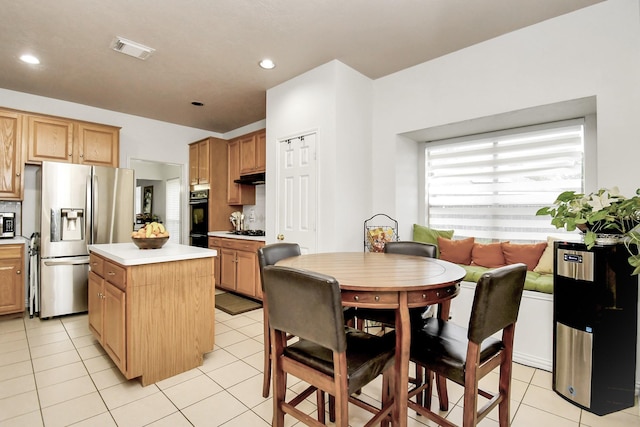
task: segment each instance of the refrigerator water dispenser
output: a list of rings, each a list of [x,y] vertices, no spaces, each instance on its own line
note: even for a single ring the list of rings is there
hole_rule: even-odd
[[[64,241],[83,240],[84,238],[83,234],[84,226],[84,209],[61,209],[61,217],[62,221],[61,234],[61,240]]]

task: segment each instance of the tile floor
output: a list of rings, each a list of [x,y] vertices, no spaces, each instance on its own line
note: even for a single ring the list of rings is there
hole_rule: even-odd
[[[173,426],[200,426],[257,427],[270,425],[273,401],[261,397],[262,372],[262,311],[258,310],[235,316],[216,310],[216,345],[214,351],[206,355],[201,367],[145,387],[135,380],[126,381],[88,331],[86,314],[68,316],[44,321],[27,317],[0,320],[0,426]],[[551,373],[520,365],[514,366],[511,414],[513,427],[640,426],[640,411],[639,406],[602,417],[595,416],[568,403],[551,390]],[[449,384],[450,411],[447,417],[458,424],[461,420],[461,387]],[[350,426],[361,426],[369,414],[351,405],[350,410]],[[374,400],[379,395],[380,382],[372,384],[362,391]],[[409,426],[433,425],[410,411]],[[497,425],[494,412],[479,425],[492,427]],[[304,404],[309,413],[314,413],[314,403],[307,400]],[[497,383],[497,375],[491,374],[486,380]],[[296,425],[290,417],[286,417],[287,426]],[[290,379],[290,388],[299,389],[303,384],[292,384]]]

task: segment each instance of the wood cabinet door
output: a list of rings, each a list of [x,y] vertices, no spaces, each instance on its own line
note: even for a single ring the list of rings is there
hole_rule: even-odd
[[[250,136],[239,137],[240,153],[240,175],[255,173],[256,169],[256,135],[248,135]]]
[[[214,257],[214,274],[215,286],[220,286],[221,274],[220,270],[221,266],[221,247],[216,245],[216,241],[212,238],[209,238],[208,249],[212,249],[217,251],[217,256]]]
[[[236,290],[236,269],[237,265],[236,258],[236,251],[234,250],[225,249],[221,248],[219,252],[220,260],[220,287],[225,289],[232,290]]]
[[[27,118],[27,162],[39,164],[43,161],[74,162],[73,153],[73,122],[69,120],[40,116],[29,115]]]
[[[255,204],[255,186],[241,185],[233,182],[240,177],[240,139],[236,139],[228,142],[228,167],[227,190],[227,203],[230,205],[236,205]]]
[[[89,328],[97,339],[102,343],[103,317],[104,285],[104,279],[99,276],[92,271],[88,275],[88,312]]]
[[[256,271],[257,257],[255,253],[241,251],[237,251],[237,286],[236,288],[237,292],[250,296],[256,296],[255,287],[258,281],[256,275]]]
[[[78,147],[78,159],[76,163],[102,166],[115,167],[119,167],[119,129],[114,127],[87,123],[78,123],[77,139]]]
[[[227,191],[227,202],[231,205],[239,205],[241,197],[241,185],[234,183],[234,180],[238,179],[240,175],[240,162],[239,158],[240,154],[240,149],[239,140],[233,140],[228,143],[228,168]]]
[[[209,177],[210,170],[209,165],[209,141],[205,140],[198,144],[198,184],[207,184],[210,182]]]
[[[103,346],[114,362],[123,373],[126,372],[126,300],[124,292],[109,282],[105,282],[104,288],[103,325]]]
[[[0,110],[0,200],[22,200],[23,196],[22,176],[23,166],[21,150],[22,144],[22,115],[16,112]]]
[[[189,145],[189,181],[190,185],[197,185],[198,183],[199,160],[198,151],[198,143],[194,143]]]
[[[22,270],[23,268],[23,258],[16,258],[6,259],[0,258],[0,314],[18,313],[24,311],[24,286]]]
[[[255,171],[256,173],[261,172],[266,172],[266,131],[262,131],[256,135],[256,164]]]

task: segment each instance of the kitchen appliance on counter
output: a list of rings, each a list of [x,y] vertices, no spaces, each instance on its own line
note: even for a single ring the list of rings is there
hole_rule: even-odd
[[[88,244],[130,242],[134,218],[134,170],[43,161],[41,170],[36,175],[39,208],[40,260],[39,306],[41,318],[87,311],[88,305],[87,295],[89,263]]]
[[[11,212],[0,213],[0,238],[11,238],[15,237],[15,213]]]
[[[193,246],[207,248],[208,246],[208,217],[209,195],[209,190],[205,190],[191,191],[189,201],[191,213],[190,235],[190,245]]]

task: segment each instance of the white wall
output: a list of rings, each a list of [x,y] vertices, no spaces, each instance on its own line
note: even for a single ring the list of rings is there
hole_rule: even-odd
[[[597,133],[598,139],[597,186],[619,186],[624,193],[632,194],[640,186],[635,163],[640,153],[640,129],[636,126],[640,111],[640,16],[638,0],[611,0],[511,33],[374,81],[373,146],[373,164],[379,164],[394,159],[397,167],[371,174],[372,190],[394,196],[386,198],[372,197],[374,210],[387,212],[400,218],[401,235],[409,235],[412,222],[419,222],[418,212],[407,188],[413,189],[417,167],[410,163],[412,145],[398,135],[409,132],[555,103],[592,96],[597,97]]]
[[[310,132],[317,131],[317,152],[318,200],[317,218],[318,252],[346,250],[362,250],[363,234],[363,221],[371,215],[369,193],[371,126],[371,81],[354,70],[337,61],[332,61],[267,91],[267,173],[276,170],[278,149],[277,141],[289,137]],[[277,210],[276,189],[276,180],[274,176],[266,183],[266,230],[268,239],[277,235],[275,214]]]

